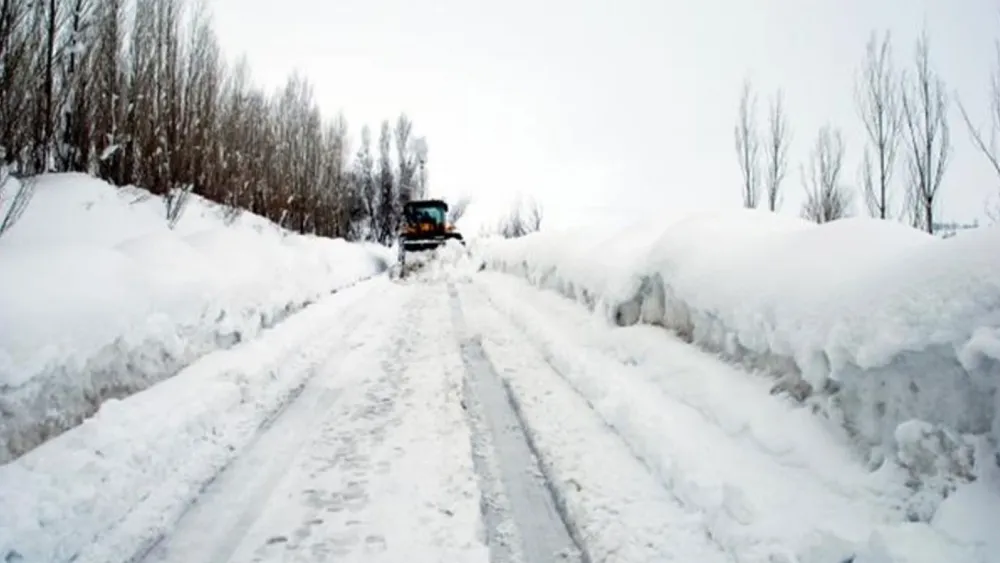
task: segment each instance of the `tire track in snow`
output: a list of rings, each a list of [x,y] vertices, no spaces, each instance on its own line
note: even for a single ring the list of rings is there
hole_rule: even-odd
[[[464,396],[472,435],[474,462],[483,494],[483,513],[488,529],[488,541],[493,563],[521,562],[584,561],[577,538],[573,538],[563,510],[557,505],[554,492],[537,459],[537,453],[505,388],[477,338],[469,336],[460,299],[454,284],[448,283],[453,324],[457,334],[465,367]]]
[[[307,346],[299,349],[281,369],[294,371],[300,364],[313,372],[303,384],[294,391],[282,405],[261,422],[255,437],[246,445],[240,455],[203,487],[201,495],[182,516],[171,534],[161,538],[137,558],[148,563],[160,561],[228,561],[259,516],[295,458],[311,437],[310,430],[340,396],[337,390],[328,386],[320,374],[338,370],[351,354],[362,353],[379,341],[369,339],[377,325],[387,322],[396,312],[391,306],[373,312],[369,305],[375,285],[370,285],[345,310],[336,324],[316,335]],[[321,361],[306,362],[312,355],[307,350],[319,346],[330,348]],[[238,487],[242,494],[232,494]]]
[[[758,410],[740,405],[735,417],[726,412],[718,396],[722,390],[752,391],[741,379],[737,385],[718,387],[734,375],[731,367],[694,349],[676,345],[652,354],[642,351],[648,340],[635,347],[625,345],[622,329],[604,329],[581,309],[560,297],[520,283],[503,283],[497,282],[476,286],[517,332],[588,405],[680,503],[701,516],[702,525],[720,547],[742,562],[838,563],[858,552],[878,551],[899,542],[895,535],[912,526],[904,522],[889,492],[899,487],[890,473],[870,474],[803,412],[785,410],[782,405],[747,395]],[[925,527],[926,543],[954,547],[953,540]],[[793,444],[798,451],[764,446],[755,434],[761,431],[768,444]],[[644,363],[660,362],[657,366],[625,362],[633,355],[650,357]],[[819,459],[803,457],[818,451]],[[607,341],[613,331],[619,338]]]
[[[474,311],[468,316],[476,322],[475,332],[481,333],[482,348],[493,365],[503,371],[503,384],[533,446],[572,533],[590,561],[642,562],[689,561],[719,563],[732,560],[710,537],[699,515],[688,511],[633,452],[628,445],[540,354],[535,345],[476,289],[462,292],[471,299],[462,300]]]
[[[253,522],[216,556],[203,544],[191,541],[188,553],[180,551],[165,560],[188,562],[200,558],[210,561],[453,561],[486,562],[488,553],[480,537],[478,498],[470,452],[468,430],[460,404],[461,364],[448,327],[447,295],[440,288],[393,284],[361,304],[375,310],[364,331],[350,335],[356,345],[331,369],[316,379],[338,397],[321,416],[293,430],[308,436],[263,504],[248,508]],[[231,482],[226,495],[232,499],[245,493],[241,482]],[[233,520],[222,505],[214,514],[220,521]],[[395,313],[402,310],[400,322],[394,322]]]
[[[58,522],[62,529],[81,534],[81,539],[72,538],[80,547],[69,557],[77,562],[137,561],[156,548],[183,517],[198,505],[197,501],[262,433],[301,392],[330,355],[329,341],[339,339],[349,327],[331,321],[350,316],[358,299],[362,299],[379,285],[374,281],[334,294],[313,308],[297,314],[262,337],[242,344],[241,348],[216,352],[201,359],[179,375],[122,402],[122,409],[111,414],[122,416],[117,425],[139,424],[133,444],[139,447],[133,462],[122,462],[121,457],[131,446],[112,439],[99,449],[110,452],[111,466],[92,473],[81,471],[75,481],[82,486],[108,489],[101,494],[116,497],[116,501],[99,501],[104,514],[91,516],[84,510],[77,510],[70,523]],[[145,419],[151,411],[159,421],[151,424]],[[120,502],[120,509],[112,511],[113,503]],[[55,440],[71,439],[72,433]]]

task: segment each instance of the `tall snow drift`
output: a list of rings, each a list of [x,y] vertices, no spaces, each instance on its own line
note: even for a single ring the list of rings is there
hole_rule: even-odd
[[[81,174],[57,174],[38,178],[33,199],[18,223],[0,239],[0,381],[0,463],[8,460],[91,415],[106,398],[128,395],[172,375],[200,355],[253,337],[260,331],[321,296],[386,269],[389,258],[379,249],[335,240],[293,234],[260,217],[245,212],[229,224],[221,207],[193,195],[175,229],[168,228],[163,200],[137,188],[117,188]]]
[[[819,405],[871,451],[874,464],[886,454],[909,452],[894,458],[916,474],[967,477],[984,469],[975,463],[995,464],[991,454],[972,455],[983,443],[996,445],[1000,433],[1000,227],[984,228],[944,240],[896,223],[865,219],[850,219],[819,225],[754,209],[694,215],[671,225],[601,233],[537,233],[514,241],[492,240],[479,243],[487,267],[520,275],[584,303],[613,322],[624,325],[642,322],[662,325],[703,347],[749,366],[781,375],[781,388]],[[927,432],[905,432],[912,421],[930,424],[940,444],[938,455],[949,462],[932,466],[914,463],[912,448],[927,450]]]

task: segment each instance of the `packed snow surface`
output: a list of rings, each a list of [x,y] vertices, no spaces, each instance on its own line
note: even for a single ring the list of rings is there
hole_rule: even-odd
[[[612,326],[572,301],[507,275],[477,271],[475,261],[458,255],[452,267],[437,267],[396,280],[383,275],[328,296],[253,339],[203,357],[177,375],[119,401],[108,401],[94,417],[0,468],[0,520],[0,555],[9,560],[84,561],[401,561],[521,562],[574,560],[578,548],[584,561],[636,562],[855,563],[1000,562],[993,515],[1000,509],[993,480],[960,483],[929,519],[910,521],[919,498],[903,465],[886,463],[873,472],[853,450],[850,436],[838,425],[769,390],[771,384],[654,326]],[[917,465],[942,444],[935,425],[912,421],[897,428],[907,458]],[[552,502],[538,500],[534,479],[542,479]],[[564,525],[574,545],[568,547],[551,532]],[[483,375],[500,380],[497,385],[472,385]]]
[[[381,284],[361,284],[325,298],[250,341],[202,357],[175,376],[124,399],[107,401],[95,416],[0,468],[0,554],[9,560],[123,562],[141,554],[162,537],[206,485],[256,434],[260,426],[277,416],[315,374],[334,371],[359,339],[375,330],[384,331],[388,315],[396,315],[389,301],[384,307],[373,309]]]
[[[249,212],[227,219],[223,208],[193,195],[174,229],[168,227],[163,199],[136,188],[117,188],[80,174],[39,176],[31,202],[19,221],[0,240],[0,348],[0,462],[10,459],[80,421],[108,397],[122,397],[172,375],[201,355],[251,338],[321,296],[386,269],[387,252],[338,240],[292,234]]]
[[[511,241],[491,239],[476,245],[487,267],[516,275],[580,301],[620,326],[641,322],[666,326],[688,341],[749,367],[781,375],[779,388],[812,402],[847,428],[856,443],[867,449],[874,466],[892,454],[919,479],[944,479],[935,485],[950,490],[952,480],[965,481],[986,475],[996,467],[995,449],[1000,433],[1000,228],[983,228],[944,240],[893,222],[864,219],[848,219],[820,225],[755,209],[697,214],[668,225],[640,225],[626,230],[541,232]],[[924,433],[904,430],[915,420],[931,425]]]
[[[481,333],[484,350],[506,377],[556,490],[580,536],[586,538],[593,561],[715,561],[803,563],[862,562],[1000,561],[993,515],[1000,509],[995,477],[959,487],[930,522],[909,522],[915,495],[907,486],[908,473],[889,463],[872,472],[852,451],[848,437],[839,427],[769,391],[768,383],[652,327],[612,328],[557,295],[531,291],[523,281],[487,273],[464,291],[471,325]]]

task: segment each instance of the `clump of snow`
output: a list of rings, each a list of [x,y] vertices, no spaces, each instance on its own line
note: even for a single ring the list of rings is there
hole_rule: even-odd
[[[487,267],[512,273],[580,301],[620,326],[641,322],[666,326],[688,341],[750,367],[777,374],[782,378],[776,388],[812,403],[845,426],[859,444],[870,449],[873,466],[888,457],[911,470],[922,480],[944,476],[960,484],[974,478],[980,459],[968,459],[971,435],[997,443],[1000,433],[1000,228],[981,229],[943,240],[894,222],[865,219],[848,219],[820,225],[759,210],[736,210],[695,215],[658,228],[638,227],[630,231],[538,233],[512,241],[490,240],[477,245]],[[938,440],[913,439],[917,434]]]
[[[0,326],[8,327],[0,333],[0,462],[9,460],[93,414],[105,399],[126,396],[172,375],[200,355],[250,339],[321,296],[385,270],[389,259],[385,252],[374,247],[290,233],[250,212],[227,217],[226,209],[193,195],[175,228],[168,227],[163,199],[136,188],[117,188],[81,174],[61,174],[38,177],[33,199],[18,223],[0,239]]]
[[[469,275],[481,269],[482,264],[474,255],[472,249],[462,242],[450,238],[446,243],[435,249],[417,252],[406,253],[402,267],[393,268],[393,273],[404,279],[425,282],[452,280],[457,281],[467,279]]]

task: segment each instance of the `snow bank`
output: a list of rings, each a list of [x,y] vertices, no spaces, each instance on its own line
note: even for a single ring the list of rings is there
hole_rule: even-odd
[[[137,188],[119,189],[81,174],[63,174],[38,177],[34,197],[20,221],[0,239],[0,336],[0,462],[7,461],[93,414],[105,399],[126,396],[167,378],[206,352],[246,340],[323,295],[385,270],[390,258],[380,250],[346,242],[291,234],[262,218],[248,213],[226,219],[223,208],[193,195],[175,229],[168,228],[163,200]]]
[[[630,231],[539,233],[514,241],[486,240],[477,247],[488,268],[514,273],[580,301],[621,326],[642,322],[662,325],[703,347],[750,366],[783,376],[778,388],[818,405],[847,428],[859,443],[871,449],[873,465],[889,454],[920,478],[944,474],[964,480],[983,472],[982,464],[995,464],[992,455],[974,455],[984,438],[995,445],[1000,433],[1000,228],[983,229],[943,240],[892,222],[852,219],[819,225],[762,211],[741,210],[697,215],[654,230],[644,225]],[[905,431],[913,420],[929,424],[934,430]],[[915,463],[924,457],[913,448],[939,460],[938,464]]]
[[[619,318],[631,314],[635,315],[636,296],[644,290],[645,279],[641,274],[641,264],[650,245],[657,233],[662,231],[662,225],[641,224],[630,228],[617,228],[607,227],[578,230],[540,231],[525,237],[509,240],[498,238],[477,239],[470,243],[474,253],[480,256],[485,267],[523,276],[537,286],[556,291],[579,301],[612,320],[619,320],[619,324],[632,324]]]
[[[264,331],[259,338],[203,356],[171,378],[122,400],[106,400],[94,416],[7,464],[0,465],[0,556],[6,561],[54,561],[101,562],[137,560],[168,531],[200,492],[304,387],[312,377],[357,344],[352,334],[372,310],[364,305],[374,291],[385,291],[384,285],[360,284],[328,297],[276,327]]]

